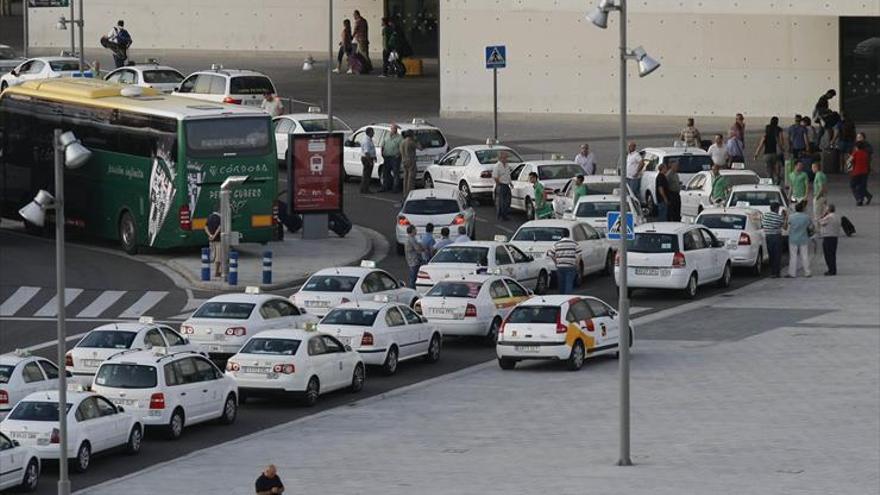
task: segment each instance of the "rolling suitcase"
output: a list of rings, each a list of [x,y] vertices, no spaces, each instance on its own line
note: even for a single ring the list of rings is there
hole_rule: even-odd
[[[361,74],[365,73],[366,66],[366,62],[364,58],[361,54],[354,52],[349,58],[349,67],[352,72],[356,74]]]
[[[352,230],[352,223],[344,213],[330,213],[328,216],[328,228],[340,237],[344,237]]]
[[[840,222],[841,220],[841,227],[847,237],[850,237],[856,233],[856,230],[852,222],[845,216],[842,216]]]

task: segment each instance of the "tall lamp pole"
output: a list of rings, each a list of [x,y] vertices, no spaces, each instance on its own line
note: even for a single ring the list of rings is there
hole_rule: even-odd
[[[619,72],[620,96],[620,132],[619,141],[620,163],[619,171],[620,179],[620,210],[621,238],[619,248],[619,301],[618,305],[620,334],[619,353],[620,357],[619,364],[620,383],[619,394],[619,466],[632,466],[630,451],[630,357],[629,350],[631,343],[629,309],[629,301],[627,291],[627,205],[628,193],[626,177],[627,135],[627,60],[638,60],[640,77],[646,76],[661,66],[640,47],[632,51],[627,50],[626,17],[626,0],[600,0],[599,5],[585,16],[598,28],[606,28],[609,11],[620,11]]]
[[[71,57],[78,52],[80,74],[82,75],[85,67],[84,50],[84,34],[83,30],[84,26],[83,13],[83,0],[78,1],[79,18],[75,18],[74,4],[73,0],[69,0],[70,6],[70,18],[69,20],[62,15],[56,23],[56,29],[61,30],[68,30],[68,24],[71,24],[79,28],[79,50],[76,49],[76,36],[75,29],[71,28],[70,33]]]

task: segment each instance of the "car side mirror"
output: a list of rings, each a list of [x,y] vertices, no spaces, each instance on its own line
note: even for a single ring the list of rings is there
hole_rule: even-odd
[[[406,285],[402,280],[398,279],[397,281],[398,283],[398,287],[401,288],[406,287]]]
[[[17,440],[12,440],[12,445],[15,447],[19,447],[21,445],[19,441]]]
[[[350,140],[346,140],[344,143],[344,146],[347,147],[351,147],[355,146],[355,145],[354,141]]]
[[[350,345],[345,345],[344,348],[346,352],[352,352],[353,349],[352,348]]]
[[[717,240],[716,239],[713,243],[713,247],[717,248],[721,248],[725,246],[725,243],[721,241]]]
[[[531,296],[534,295],[534,291],[531,289],[526,289],[527,295]]]
[[[122,405],[117,405],[116,408],[118,413],[124,413],[125,411],[125,410]]]
[[[420,319],[421,323],[427,323],[428,321],[428,319],[424,316],[420,316]]]

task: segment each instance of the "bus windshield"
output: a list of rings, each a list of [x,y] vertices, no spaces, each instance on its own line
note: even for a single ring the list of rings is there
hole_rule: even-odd
[[[270,119],[261,117],[243,117],[237,118],[203,119],[186,121],[185,125],[188,153],[192,157],[209,157],[247,155],[263,155],[269,151],[271,141]]]

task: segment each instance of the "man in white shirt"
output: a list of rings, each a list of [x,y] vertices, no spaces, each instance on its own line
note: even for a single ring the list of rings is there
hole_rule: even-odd
[[[713,144],[708,148],[708,152],[711,156],[712,161],[714,165],[718,165],[727,168],[729,161],[729,154],[727,149],[723,142],[723,136],[720,134],[715,134]]]
[[[467,230],[465,226],[461,225],[458,228],[458,236],[454,239],[453,243],[471,242],[471,238],[467,234]]]
[[[372,127],[368,127],[365,131],[365,137],[361,144],[362,179],[361,180],[360,193],[367,194],[371,193],[370,184],[372,177],[373,166],[376,160],[376,150],[373,141],[374,131]]]
[[[581,145],[579,153],[574,157],[574,161],[584,170],[584,175],[591,175],[595,174],[595,169],[594,154],[590,151],[589,144],[585,143]]]
[[[278,117],[283,113],[284,109],[282,101],[278,97],[271,93],[264,93],[264,99],[261,105],[262,110],[268,113],[272,117]]]
[[[512,170],[507,161],[508,159],[506,151],[500,151],[498,161],[493,170],[493,177],[495,184],[495,198],[497,210],[497,218],[500,220],[508,220],[511,201],[511,185],[512,181],[511,174]]]
[[[644,165],[641,154],[636,151],[637,145],[635,141],[630,141],[628,147],[628,154],[626,158],[626,178],[630,188],[636,195],[640,195],[640,181],[641,175]]]

